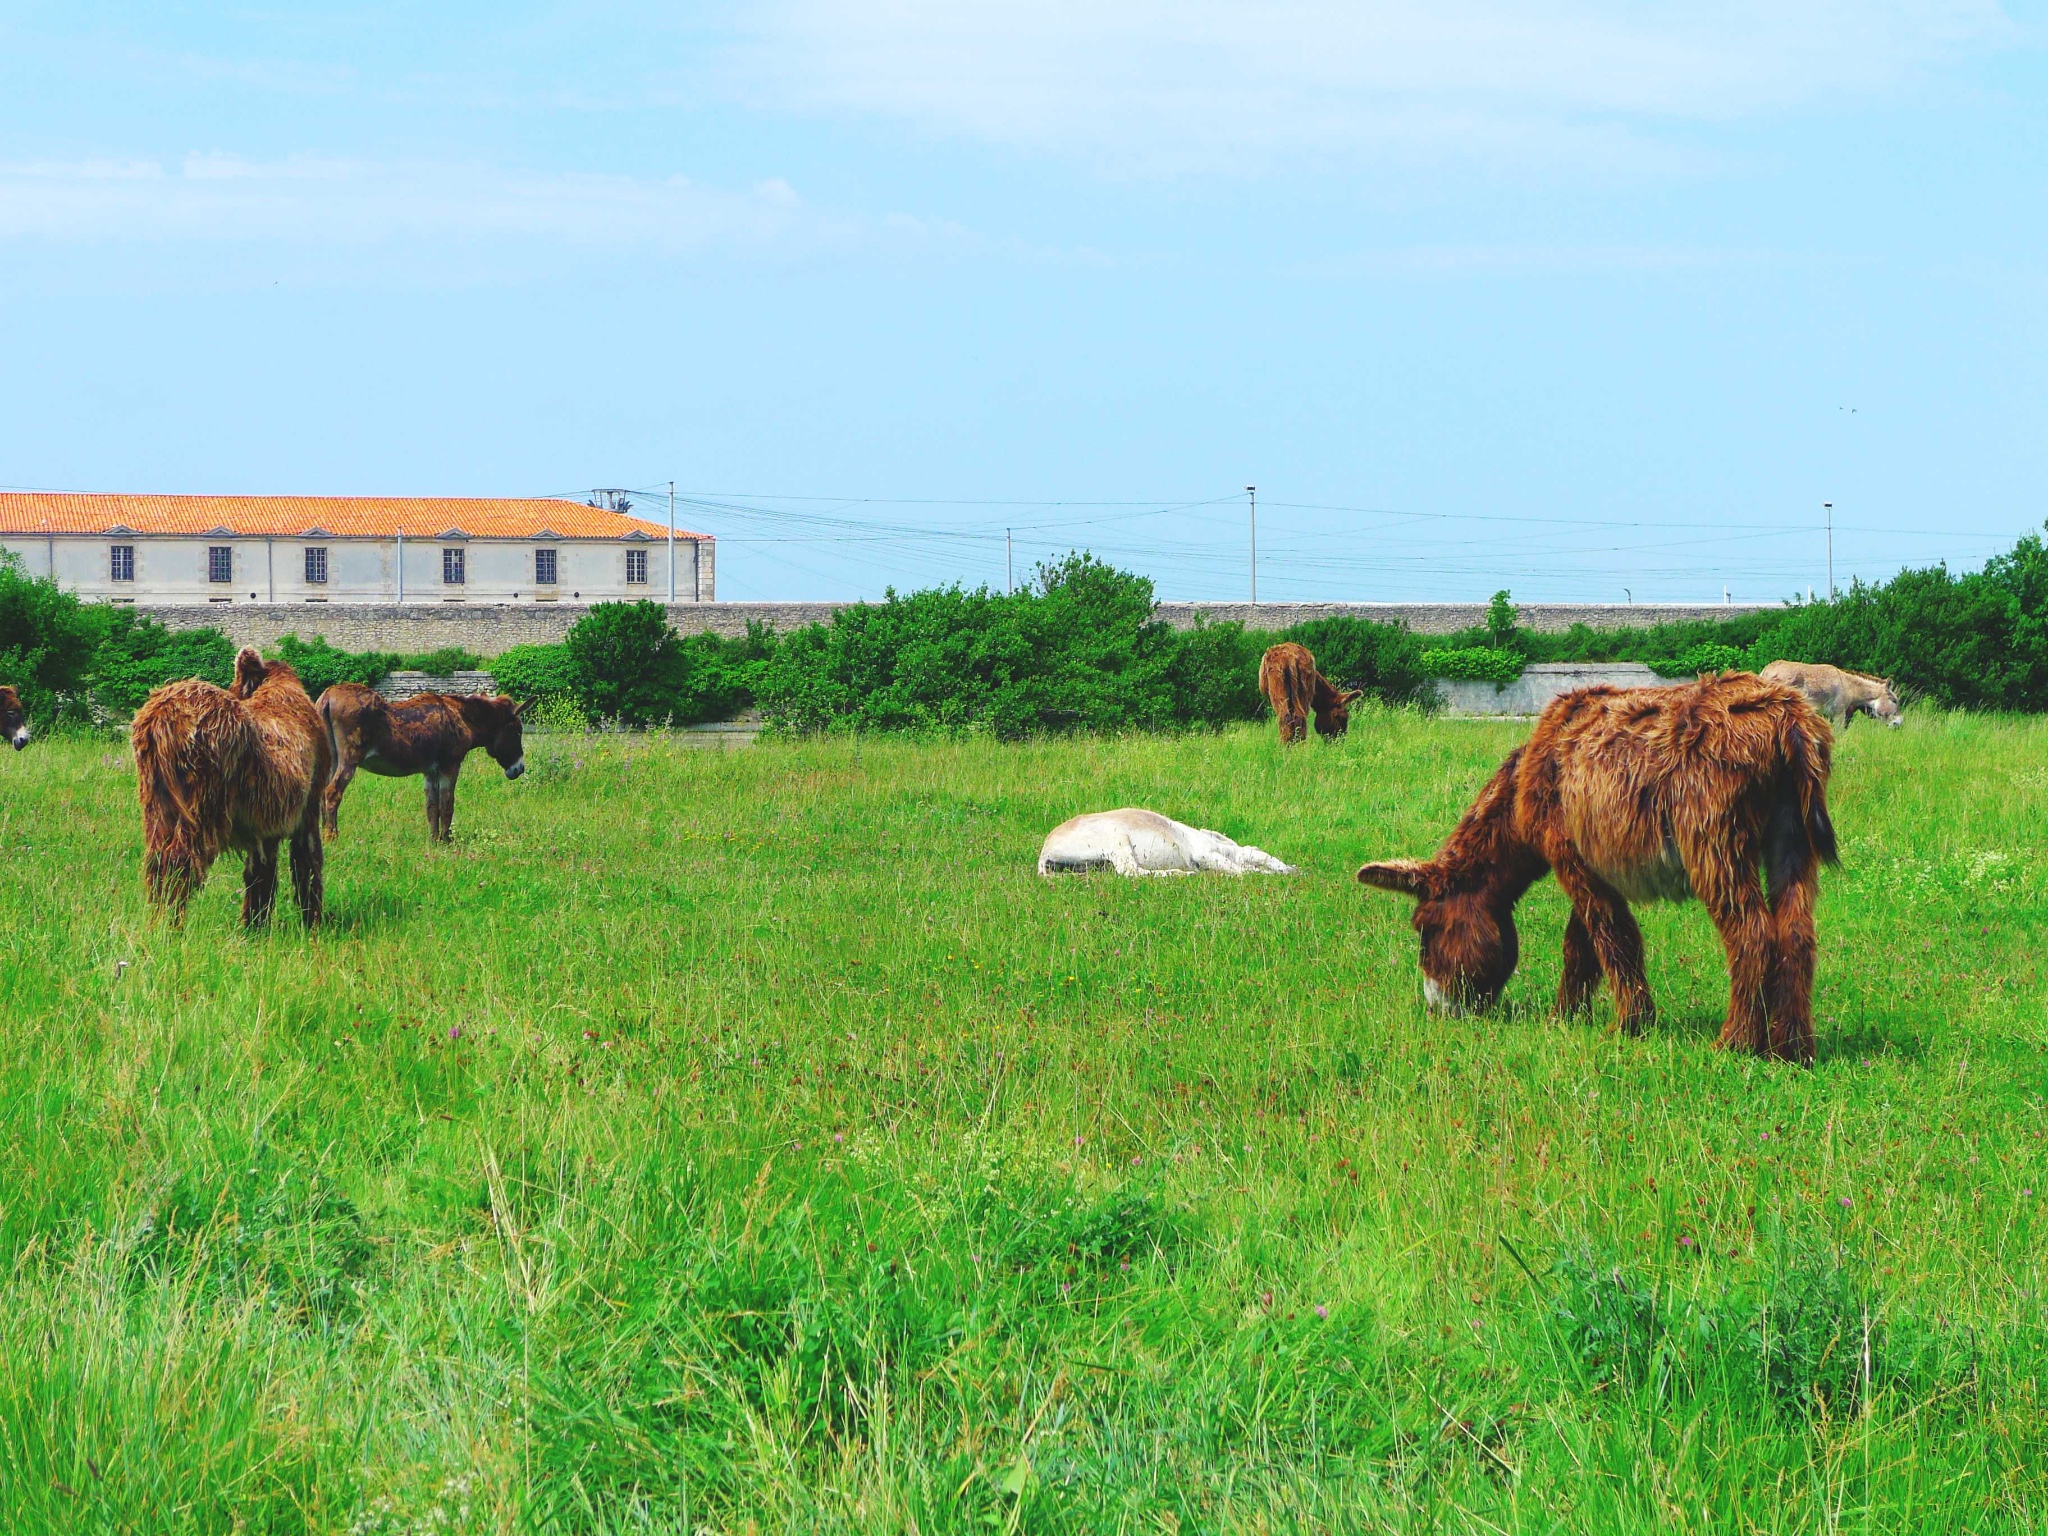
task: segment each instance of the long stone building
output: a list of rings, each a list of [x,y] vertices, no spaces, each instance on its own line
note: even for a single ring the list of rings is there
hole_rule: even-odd
[[[685,604],[715,599],[715,540],[635,516],[628,510],[561,499],[0,493],[0,547],[16,556],[27,575],[47,575],[83,597],[147,605],[348,603],[403,604],[578,604],[640,597]]]

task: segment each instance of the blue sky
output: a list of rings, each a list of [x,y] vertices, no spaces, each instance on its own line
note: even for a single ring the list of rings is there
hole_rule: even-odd
[[[93,490],[542,494],[679,483],[683,522],[721,535],[724,597],[846,597],[946,580],[1003,582],[1005,526],[1016,529],[1016,569],[1075,545],[1152,575],[1165,597],[1240,598],[1247,588],[1245,484],[1259,485],[1261,598],[1484,598],[1775,600],[1826,582],[1821,502],[1835,502],[1837,580],[1938,560],[1970,567],[2048,517],[2048,226],[2042,6],[1963,0],[1748,0],[1644,6],[1597,0],[1273,0],[1258,6],[1202,0],[737,0],[683,9],[502,2],[488,5],[7,5],[0,24],[0,485]]]

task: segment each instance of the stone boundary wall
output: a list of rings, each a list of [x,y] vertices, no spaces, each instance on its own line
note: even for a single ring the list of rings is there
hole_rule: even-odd
[[[317,634],[347,651],[380,650],[417,654],[455,645],[487,658],[517,644],[556,642],[589,610],[585,605],[557,604],[482,605],[422,604],[228,604],[136,605],[136,611],[175,629],[219,627],[236,643],[268,648],[287,632],[306,640]],[[1383,622],[1403,622],[1420,635],[1444,634],[1485,624],[1486,604],[1310,603],[1160,603],[1154,613],[1174,628],[1190,628],[1199,617],[1209,622],[1237,621],[1259,629],[1283,629],[1300,622],[1341,615]],[[1563,631],[1580,622],[1595,628],[1638,627],[1670,622],[1725,619],[1762,611],[1776,605],[1527,604],[1517,607],[1522,626],[1541,632]],[[668,605],[669,619],[680,633],[712,632],[729,638],[743,635],[751,619],[782,632],[827,620],[846,603],[714,603]]]
[[[1534,717],[1555,698],[1574,689],[1601,684],[1624,688],[1671,686],[1691,679],[1659,677],[1646,663],[1608,662],[1604,663],[1537,663],[1528,665],[1517,680],[1504,684],[1470,680],[1434,679],[1434,684],[1448,714],[1455,717]]]
[[[413,670],[397,670],[388,674],[376,684],[375,691],[387,699],[398,701],[412,698],[423,693],[474,696],[490,696],[498,692],[493,675],[487,671],[461,671],[439,675]]]

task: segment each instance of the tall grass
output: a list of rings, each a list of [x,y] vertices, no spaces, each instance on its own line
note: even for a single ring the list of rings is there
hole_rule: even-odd
[[[2045,1524],[2041,1256],[2048,1177],[2042,972],[2048,725],[1935,715],[1842,738],[1833,801],[1845,862],[1824,879],[1817,1069],[1770,1067],[1711,1049],[1726,995],[1719,945],[1697,906],[1643,912],[1660,1025],[1639,1041],[1549,1015],[1564,908],[1548,883],[1525,903],[1523,967],[1498,1015],[1449,1023],[1423,1014],[1406,904],[1352,882],[1361,859],[1432,849],[1520,729],[1368,712],[1343,743],[1281,752],[1268,735],[1029,743],[800,740],[717,754],[650,737],[536,737],[518,784],[477,765],[463,786],[453,847],[428,846],[416,781],[356,780],[328,866],[331,927],[242,934],[231,859],[176,932],[145,914],[131,764],[106,743],[48,741],[0,765],[0,1424],[0,1531],[2025,1530]],[[1294,880],[1035,878],[1037,840],[1069,813],[1144,804],[1256,843],[1305,868]]]

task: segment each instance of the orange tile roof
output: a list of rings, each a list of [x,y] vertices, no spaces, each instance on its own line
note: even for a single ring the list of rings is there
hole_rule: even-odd
[[[563,499],[328,496],[211,496],[0,492],[0,534],[104,534],[119,526],[140,534],[201,536],[223,530],[235,537],[326,535],[338,538],[405,536],[429,541],[456,530],[474,538],[528,539],[549,531],[565,539],[617,539],[635,531],[665,541],[668,525]],[[677,528],[677,538],[706,539],[711,536]]]

